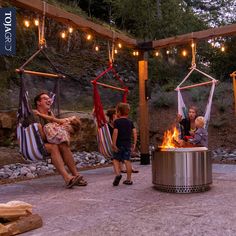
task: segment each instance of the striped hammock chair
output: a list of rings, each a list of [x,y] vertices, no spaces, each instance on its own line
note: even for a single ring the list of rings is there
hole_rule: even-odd
[[[21,85],[19,103],[19,107],[17,117],[18,121],[17,128],[17,138],[20,149],[20,153],[22,154],[24,158],[32,161],[41,160],[45,159],[45,156],[47,156],[47,152],[45,148],[44,143],[40,135],[38,125],[35,120],[34,117],[32,109],[29,102],[28,95],[28,91],[26,91],[25,86],[25,82],[23,77],[21,73]]]
[[[210,93],[208,99],[207,105],[206,105],[204,117],[206,122],[205,123],[205,128],[207,129],[209,124],[210,118],[211,109],[212,105],[213,96],[215,89],[215,87],[218,81],[209,75],[196,68],[196,65],[192,66],[192,67],[190,71],[183,80],[176,88],[175,90],[177,91],[178,97],[178,114],[182,115],[183,118],[187,118],[187,109],[183,100],[182,93],[181,95],[181,90],[197,87],[211,84],[211,88]],[[181,87],[182,84],[189,78],[193,71],[196,71],[208,78],[210,81],[205,82]]]
[[[104,157],[109,158],[113,157],[112,156],[112,140],[108,126],[107,120],[106,119],[98,90],[97,85],[100,85],[104,87],[117,90],[122,91],[124,92],[122,101],[125,102],[127,101],[128,88],[124,86],[124,83],[116,72],[112,64],[110,64],[110,66],[104,71],[100,74],[92,81],[93,87],[94,110],[94,112],[97,124],[97,135],[98,149],[100,153],[104,155]],[[115,78],[123,85],[122,88],[117,87],[110,85],[98,82],[96,81],[99,79],[109,72],[112,72]]]
[[[34,71],[24,70],[24,68],[39,52],[43,52],[46,57],[50,64],[57,73],[57,70],[45,53],[43,51],[43,46],[38,51],[31,56],[19,69],[16,69],[16,72],[19,74],[21,83],[19,99],[19,105],[17,117],[17,139],[20,149],[20,153],[23,155],[24,159],[33,161],[42,160],[48,155],[47,151],[46,151],[44,143],[39,132],[38,124],[35,119],[33,113],[32,108],[29,102],[28,91],[26,90],[24,74],[39,75],[37,76],[57,78],[53,92],[49,95],[52,99],[53,104],[52,108],[55,108],[55,98],[58,98],[59,90],[59,78],[64,77],[63,75],[59,74],[54,74],[39,72]],[[57,100],[57,115],[59,115],[59,103]]]

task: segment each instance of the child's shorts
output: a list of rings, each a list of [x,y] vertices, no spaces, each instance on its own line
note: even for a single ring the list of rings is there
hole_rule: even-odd
[[[119,146],[119,151],[117,152],[113,152],[113,158],[111,158],[119,161],[123,161],[122,162],[126,160],[128,160],[129,161],[131,157],[131,149],[126,147],[122,147],[124,146],[120,147]]]

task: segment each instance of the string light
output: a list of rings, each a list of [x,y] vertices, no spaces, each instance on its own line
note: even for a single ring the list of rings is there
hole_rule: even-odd
[[[27,26],[27,29],[30,25],[30,21],[28,20],[24,20],[24,24],[26,28]]]
[[[91,34],[88,34],[86,37],[87,40],[91,40],[92,38]]]
[[[193,42],[191,45],[192,48],[196,46],[195,45]]]
[[[35,26],[38,26],[39,25],[39,21],[40,20],[36,19],[34,21]]]
[[[69,27],[69,33],[72,33],[73,32],[73,28],[71,27]]]
[[[158,57],[159,56],[159,52],[157,52],[159,51],[155,52],[155,56]]]
[[[133,51],[133,56],[138,56],[139,54],[139,52],[137,51]]]
[[[221,48],[221,52],[225,52],[225,47],[223,45]]]
[[[169,49],[168,51],[167,49],[166,54],[169,55],[170,53]]]
[[[63,33],[62,31],[61,36],[63,39],[66,37],[66,33],[64,32]]]
[[[187,56],[187,52],[188,51],[184,50],[183,49],[182,54],[184,57]]]
[[[99,51],[99,47],[97,46],[95,46],[95,51]]]
[[[115,48],[114,53],[117,54],[118,52],[117,48],[116,50]]]
[[[122,44],[120,43],[118,43],[118,47],[121,48],[122,48]]]

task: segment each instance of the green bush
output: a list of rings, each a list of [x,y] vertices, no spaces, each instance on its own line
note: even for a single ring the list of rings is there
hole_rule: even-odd
[[[154,109],[163,108],[169,108],[173,106],[174,104],[174,99],[171,93],[163,92],[159,92],[158,96],[157,96],[153,102],[153,105]]]

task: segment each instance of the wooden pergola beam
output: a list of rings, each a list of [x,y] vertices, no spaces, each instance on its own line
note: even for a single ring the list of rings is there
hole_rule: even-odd
[[[119,41],[125,44],[126,46],[131,47],[136,47],[137,45],[137,40],[118,32],[115,32],[110,29],[104,27],[104,26],[97,24],[82,17],[78,15],[62,10],[62,9],[47,3],[46,4],[45,15],[55,20],[64,24],[69,25],[75,28],[81,29],[83,31],[90,32],[94,32],[99,35],[105,38],[112,40],[114,36],[115,41]],[[35,0],[31,1],[27,0],[4,0],[2,1],[8,2],[20,8],[28,9],[35,12],[43,14],[44,4],[42,0]]]
[[[213,28],[196,32],[189,33],[177,36],[167,38],[148,42],[142,43],[139,44],[141,48],[146,49],[154,49],[161,48],[169,46],[173,46],[177,45],[191,43],[193,39],[194,40],[196,41],[219,37],[220,36],[227,36],[236,34],[236,24],[230,24],[232,25],[221,26],[223,27]]]
[[[104,38],[112,40],[114,36],[115,41],[120,41],[125,44],[129,47],[134,48],[139,48],[145,51],[160,48],[177,45],[191,43],[192,40],[197,40],[195,41],[206,39],[213,38],[221,36],[227,36],[231,35],[236,34],[236,24],[228,25],[216,28],[213,28],[196,32],[189,33],[177,36],[146,42],[138,42],[137,40],[117,31],[114,34],[114,31],[103,26],[95,23],[80,16],[63,10],[62,9],[47,3],[45,12],[46,16],[52,18],[61,23],[73,26],[74,28],[78,28],[84,31],[89,32],[94,32]],[[32,1],[26,0],[2,0],[2,2],[9,2],[18,7],[28,9],[42,14],[44,8],[42,0],[36,0]]]

